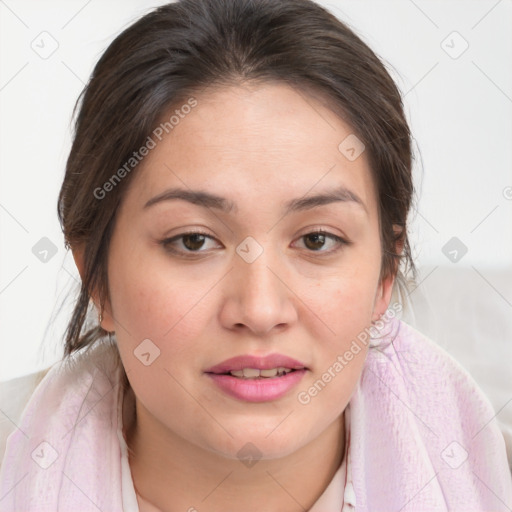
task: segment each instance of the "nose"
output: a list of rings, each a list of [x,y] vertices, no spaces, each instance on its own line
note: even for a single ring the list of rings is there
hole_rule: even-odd
[[[227,295],[221,311],[221,321],[226,328],[242,331],[247,330],[258,336],[267,335],[273,330],[282,330],[296,322],[297,318],[296,301],[289,278],[278,258],[271,255],[271,250],[266,247],[256,260],[249,262],[245,260],[237,254],[234,255],[233,267],[227,278]]]

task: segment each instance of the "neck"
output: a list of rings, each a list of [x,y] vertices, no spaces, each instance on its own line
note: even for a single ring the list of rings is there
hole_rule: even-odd
[[[147,411],[137,402],[136,406],[137,416],[125,435],[129,449],[131,474],[137,493],[144,498],[139,500],[140,512],[158,510],[169,512],[178,511],[222,512],[226,510],[239,509],[251,512],[265,510],[279,510],[283,512],[302,512],[311,508],[328,485],[342,462],[345,450],[344,413],[313,441],[283,458],[267,460],[260,459],[253,465],[246,467],[237,459],[229,459],[211,451],[205,450],[170,432],[162,425],[150,420]]]

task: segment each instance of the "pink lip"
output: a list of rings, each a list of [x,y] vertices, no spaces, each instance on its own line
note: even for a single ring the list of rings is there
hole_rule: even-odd
[[[205,373],[222,374],[240,370],[244,368],[265,369],[270,369],[280,367],[301,370],[307,368],[302,362],[280,354],[271,354],[264,357],[262,357],[247,355],[234,357],[224,361],[206,370]]]
[[[291,372],[281,377],[253,379],[245,379],[223,374],[207,373],[217,386],[229,395],[240,400],[251,402],[264,402],[278,399],[288,393],[291,389],[297,385],[307,371],[306,369]]]
[[[285,395],[298,384],[308,369],[299,361],[280,354],[272,354],[264,357],[246,355],[232,358],[212,367],[205,372],[221,390],[230,396],[248,402],[264,402],[278,399]],[[226,374],[232,371],[242,370],[244,368],[269,369],[282,367],[296,370],[280,377],[252,379],[239,378]]]

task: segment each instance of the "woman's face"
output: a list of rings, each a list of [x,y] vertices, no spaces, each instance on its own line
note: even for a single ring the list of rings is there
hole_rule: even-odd
[[[232,458],[250,441],[266,459],[284,456],[308,444],[338,420],[349,401],[361,372],[367,351],[365,345],[349,362],[343,357],[359,334],[387,309],[392,281],[379,282],[381,253],[376,195],[366,154],[352,136],[351,128],[315,99],[282,84],[216,89],[195,97],[197,103],[163,136],[141,161],[119,211],[110,249],[108,270],[111,301],[104,314],[103,328],[115,331],[122,360],[138,403],[138,415],[196,446]],[[282,376],[249,378],[259,373],[245,370],[246,377],[228,372],[252,368],[271,376],[276,366],[295,370]],[[192,198],[198,191],[206,195],[196,200],[172,198],[175,188]],[[331,378],[327,384],[321,376],[330,370]],[[241,356],[256,358],[252,360],[228,361]],[[320,378],[323,385],[309,391]],[[192,231],[202,234],[182,236]]]

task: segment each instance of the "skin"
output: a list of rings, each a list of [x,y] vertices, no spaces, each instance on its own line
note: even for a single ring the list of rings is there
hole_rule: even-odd
[[[338,149],[339,143],[354,131],[319,100],[280,83],[214,89],[197,96],[198,105],[143,159],[120,206],[109,253],[109,283],[111,302],[105,305],[102,327],[115,332],[121,357],[136,398],[136,420],[126,435],[131,452],[130,464],[141,510],[187,511],[268,510],[296,512],[309,509],[321,495],[341,463],[344,453],[344,412],[360,376],[367,352],[365,346],[307,406],[298,402],[297,393],[308,389],[350,346],[355,337],[384,313],[390,301],[393,277],[380,281],[381,252],[376,192],[365,153],[351,162]],[[300,360],[310,369],[296,388],[278,400],[262,403],[247,403],[226,395],[203,373],[206,369],[229,358],[242,354],[265,355],[278,352]],[[239,211],[227,213],[178,200],[165,201],[144,209],[145,202],[172,187],[209,191],[236,202]],[[337,202],[282,216],[284,202],[322,192],[341,184],[361,198],[364,207],[353,201]],[[146,367],[133,354],[140,342],[148,338],[161,349],[160,357]],[[249,235],[264,249],[253,263],[246,263],[235,249]],[[181,237],[170,245],[183,255],[171,253],[160,242],[193,229],[199,229],[211,236],[202,243]],[[263,457],[250,468],[241,463],[236,454],[249,441],[259,449]],[[317,227],[352,242],[344,246],[326,236],[324,244],[305,236]],[[75,250],[75,261],[81,271],[81,255]]]

